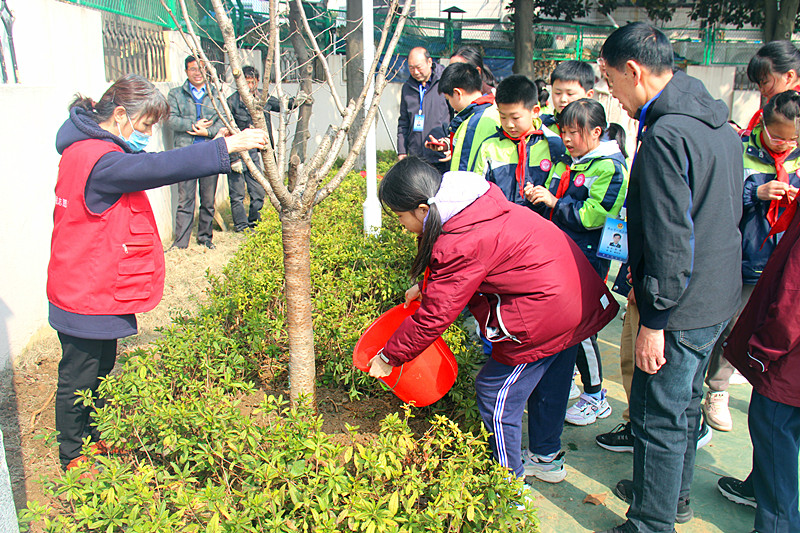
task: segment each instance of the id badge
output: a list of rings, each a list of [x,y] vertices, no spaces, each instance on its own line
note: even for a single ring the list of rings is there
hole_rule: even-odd
[[[425,116],[424,114],[418,114],[414,116],[413,129],[414,132],[422,132],[424,128],[424,124]]]
[[[597,256],[601,258],[626,262],[628,258],[627,225],[626,222],[615,218],[608,217],[605,222],[598,249]]]

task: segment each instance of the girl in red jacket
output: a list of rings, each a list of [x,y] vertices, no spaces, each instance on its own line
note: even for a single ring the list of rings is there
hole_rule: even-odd
[[[507,201],[501,190],[476,173],[450,172],[441,177],[433,167],[416,158],[408,158],[393,166],[380,184],[379,197],[384,206],[395,212],[406,229],[419,236],[418,252],[411,269],[412,281],[426,274],[425,289],[417,283],[406,292],[406,302],[421,299],[420,308],[400,326],[371,364],[370,374],[377,377],[388,375],[393,368],[415,358],[448,328],[467,304],[480,325],[481,332],[493,345],[491,357],[476,378],[477,403],[485,425],[492,434],[490,441],[496,460],[519,477],[530,474],[546,482],[560,482],[566,475],[560,440],[576,354],[576,344],[599,331],[616,315],[618,305],[575,243],[557,227],[529,209]],[[530,449],[521,455],[521,420],[526,401],[528,405]]]

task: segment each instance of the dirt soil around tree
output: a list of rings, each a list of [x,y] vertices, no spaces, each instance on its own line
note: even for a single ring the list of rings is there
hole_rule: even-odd
[[[2,403],[0,415],[7,458],[17,510],[25,508],[29,500],[47,503],[43,481],[56,479],[60,473],[57,448],[54,438],[44,439],[44,435],[52,435],[55,430],[54,398],[61,351],[56,332],[48,327],[36,336],[17,359],[13,373],[7,372],[0,383]],[[228,232],[215,232],[214,241],[216,249],[211,251],[192,242],[187,250],[173,249],[166,253],[166,279],[163,299],[154,311],[138,315],[139,334],[119,341],[119,354],[152,343],[159,335],[157,329],[170,324],[174,313],[184,310],[193,311],[203,302],[208,285],[207,272],[216,275],[220,274],[246,236]],[[387,413],[400,411],[401,403],[396,398],[374,398],[352,403],[343,392],[320,389],[318,393],[318,408],[325,421],[323,429],[330,434],[345,433],[345,424],[358,425],[366,441],[377,432],[379,423]],[[412,428],[423,431],[421,420],[413,420]],[[251,399],[255,406],[265,392],[261,391]],[[274,394],[287,391],[269,391]]]

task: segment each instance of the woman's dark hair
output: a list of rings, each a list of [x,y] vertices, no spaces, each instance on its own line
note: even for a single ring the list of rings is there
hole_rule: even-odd
[[[606,132],[606,138],[610,140],[615,140],[619,146],[619,148],[624,158],[627,159],[628,155],[626,147],[626,132],[620,124],[614,123],[609,123]]]
[[[601,47],[600,56],[606,61],[609,66],[621,71],[627,61],[632,60],[640,65],[648,68],[655,76],[672,71],[674,51],[669,39],[663,32],[651,25],[643,22],[635,22],[617,29],[609,36]]]
[[[90,113],[95,122],[102,123],[110,118],[117,106],[123,106],[130,117],[147,116],[152,118],[157,122],[164,120],[169,116],[169,106],[163,94],[148,80],[140,75],[128,74],[112,84],[99,101],[95,102],[90,98],[77,94],[68,108],[79,107]]]
[[[547,88],[547,82],[542,79],[538,79],[534,81],[537,88],[539,105],[542,107],[546,106],[548,99],[549,101],[550,94]]]
[[[427,205],[428,199],[436,195],[441,185],[442,177],[436,169],[424,161],[416,157],[409,156],[395,164],[385,175],[380,184],[378,193],[379,199],[385,208],[397,212],[406,212],[413,211],[418,208],[420,204]],[[417,280],[425,271],[429,263],[434,243],[442,233],[442,223],[437,207],[434,202],[430,207],[424,226],[422,235],[418,238],[418,251],[411,268],[410,275],[412,281]]]
[[[772,73],[784,74],[792,70],[800,76],[800,52],[790,41],[773,41],[762,46],[749,62],[747,69],[747,74],[750,81],[759,85],[765,81]]]
[[[465,60],[465,62],[477,68],[481,74],[483,83],[489,87],[496,87],[496,81],[490,69],[487,68],[484,64],[482,55],[480,51],[474,47],[470,46],[463,46],[450,56],[452,57],[459,56]]]
[[[800,116],[800,93],[792,90],[788,90],[773,97],[763,108],[763,120],[765,124],[769,124],[773,122],[775,115],[780,115],[791,121],[797,121]]]

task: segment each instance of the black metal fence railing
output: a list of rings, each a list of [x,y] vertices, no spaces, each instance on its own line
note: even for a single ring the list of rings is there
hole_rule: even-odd
[[[166,44],[163,31],[159,26],[119,15],[103,12],[103,38],[106,81],[113,81],[126,74],[133,73],[141,75],[153,81],[168,81],[166,58]]]

